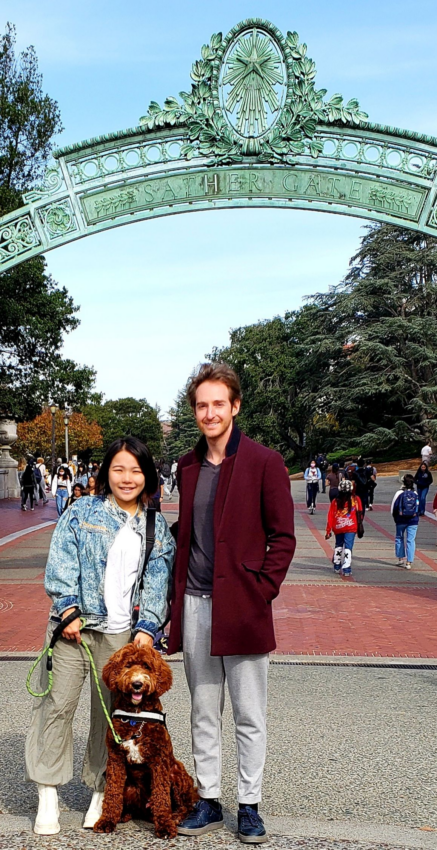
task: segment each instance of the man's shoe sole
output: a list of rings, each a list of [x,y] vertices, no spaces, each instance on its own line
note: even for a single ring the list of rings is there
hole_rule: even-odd
[[[238,832],[238,837],[241,842],[247,844],[259,844],[268,841],[268,836],[266,834],[259,836],[248,836]]]
[[[178,827],[178,834],[181,835],[193,836],[202,835],[207,833],[224,827],[224,820],[214,822],[203,827],[195,828],[190,828]]]

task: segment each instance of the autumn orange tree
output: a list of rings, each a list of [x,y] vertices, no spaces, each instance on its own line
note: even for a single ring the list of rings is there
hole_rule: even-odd
[[[30,453],[47,457],[51,452],[52,414],[48,408],[33,420],[17,424],[18,439],[14,446],[13,452],[17,456],[24,456]],[[83,414],[75,412],[69,418],[69,456],[88,449],[94,450],[102,445],[102,429],[96,422],[87,420]],[[65,453],[65,436],[64,411],[58,410],[55,415],[55,433],[56,455],[62,457]]]

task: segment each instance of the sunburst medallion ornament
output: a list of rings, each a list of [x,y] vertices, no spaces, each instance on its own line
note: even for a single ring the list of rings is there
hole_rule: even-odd
[[[224,60],[220,84],[223,103],[228,119],[238,133],[245,137],[259,137],[272,127],[281,108],[286,81],[282,57],[277,45],[270,35],[253,28],[249,33],[241,35],[233,44]]]

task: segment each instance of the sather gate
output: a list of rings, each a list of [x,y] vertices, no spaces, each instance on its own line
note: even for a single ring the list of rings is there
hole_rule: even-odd
[[[285,35],[267,21],[251,18],[234,27],[224,39],[221,33],[213,35],[191,70],[192,91],[167,98],[162,108],[153,101],[137,127],[57,150],[41,187],[24,194],[25,206],[0,219],[0,271],[71,241],[110,228],[150,218],[184,212],[239,207],[269,207],[316,210],[350,215],[395,224],[437,236],[437,138],[370,123],[355,99],[345,104],[340,94],[325,100],[326,90],[316,90],[316,68],[295,32]]]

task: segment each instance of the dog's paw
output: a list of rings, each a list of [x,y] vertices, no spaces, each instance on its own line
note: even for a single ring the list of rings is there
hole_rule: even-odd
[[[101,817],[96,823],[93,828],[93,831],[97,833],[112,833],[116,827],[116,823],[109,820],[107,818]]]
[[[169,821],[164,824],[155,824],[155,833],[158,838],[166,838],[170,839],[177,836],[177,825],[173,821]]]
[[[120,821],[120,823],[126,823],[132,820],[132,814],[128,813],[123,815]]]

